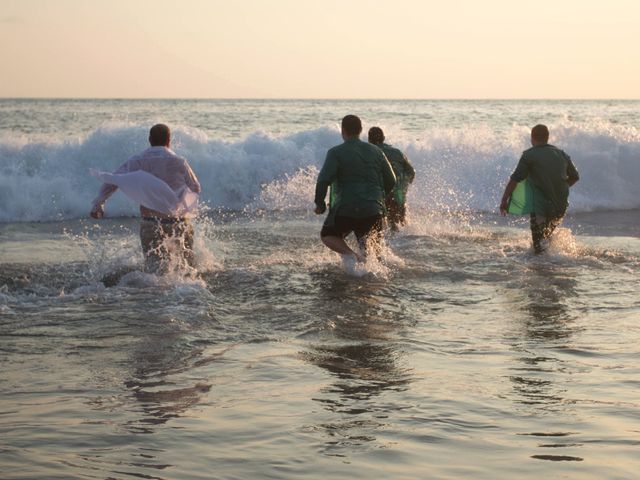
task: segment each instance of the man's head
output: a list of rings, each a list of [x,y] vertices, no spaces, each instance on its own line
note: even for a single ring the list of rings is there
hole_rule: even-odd
[[[149,143],[153,146],[161,146],[168,147],[170,144],[170,130],[168,126],[163,124],[156,124],[150,129],[149,136]]]
[[[376,145],[380,145],[384,142],[385,138],[383,131],[380,127],[374,126],[369,129],[368,134],[368,139],[369,143]]]
[[[538,124],[532,128],[531,133],[531,141],[532,145],[544,145],[548,143],[549,135],[549,131],[546,125]]]
[[[357,138],[362,131],[362,125],[361,121],[358,116],[352,115],[346,115],[342,120],[341,126],[343,138]]]

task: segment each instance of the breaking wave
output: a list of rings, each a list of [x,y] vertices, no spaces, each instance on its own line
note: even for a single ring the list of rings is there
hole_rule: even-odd
[[[327,127],[280,136],[256,132],[236,142],[217,140],[197,128],[175,127],[172,149],[189,160],[203,187],[201,199],[208,207],[232,210],[298,210],[312,208],[315,180],[328,148],[341,142],[338,132]],[[104,126],[81,138],[59,142],[41,139],[9,138],[0,139],[0,222],[52,221],[86,216],[100,183],[89,175],[89,169],[114,170],[130,156],[146,147],[147,125],[118,124]],[[409,203],[412,207],[432,211],[495,211],[504,186],[521,153],[528,145],[528,129],[514,126],[506,135],[486,127],[470,126],[466,129],[430,129],[420,135],[396,134],[388,135],[394,145],[406,152],[418,173],[409,195]],[[619,210],[639,208],[638,185],[640,178],[640,135],[635,128],[590,124],[552,127],[553,143],[569,153],[581,174],[581,181],[572,189],[570,209],[574,211]],[[116,192],[107,205],[107,214],[111,216],[137,215],[137,206]]]

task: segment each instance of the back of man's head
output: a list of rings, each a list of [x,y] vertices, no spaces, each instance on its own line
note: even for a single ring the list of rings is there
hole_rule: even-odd
[[[355,137],[359,136],[362,131],[362,125],[361,121],[358,116],[352,115],[346,115],[342,120],[341,126],[343,134],[349,137]]]
[[[149,137],[149,143],[153,146],[168,146],[170,143],[170,130],[168,126],[163,124],[157,124],[150,128]]]
[[[531,137],[532,143],[537,144],[547,144],[549,137],[549,132],[548,127],[542,124],[538,124],[533,127],[531,131]]]
[[[371,143],[375,145],[379,145],[383,143],[385,139],[385,137],[383,131],[380,127],[374,126],[369,129],[368,134],[368,139],[369,143]]]

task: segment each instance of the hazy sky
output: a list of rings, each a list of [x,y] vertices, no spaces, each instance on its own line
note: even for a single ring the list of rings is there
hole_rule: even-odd
[[[640,98],[640,2],[636,0],[383,0],[107,0],[0,0],[0,97],[15,97],[336,98]]]

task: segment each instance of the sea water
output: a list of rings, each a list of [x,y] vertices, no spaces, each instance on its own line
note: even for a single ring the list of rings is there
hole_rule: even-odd
[[[154,478],[158,479],[335,478],[417,479],[422,478],[636,478],[640,463],[640,282],[640,203],[637,186],[640,181],[640,102],[630,101],[0,100],[0,466],[3,478]],[[360,115],[366,127],[382,126],[389,142],[406,152],[418,173],[408,195],[409,225],[388,240],[381,260],[350,268],[322,246],[318,237],[322,219],[312,213],[315,180],[327,149],[340,142],[339,121],[347,112]],[[162,121],[172,126],[174,151],[188,159],[203,186],[202,213],[195,221],[199,275],[174,273],[161,277],[142,272],[136,207],[118,192],[108,201],[104,221],[89,219],[87,213],[100,184],[88,174],[88,169],[112,170],[145,146],[150,125]],[[569,213],[546,255],[533,256],[526,217],[502,218],[496,212],[503,189],[536,122],[549,124],[553,142],[570,154],[582,177],[571,192]],[[120,271],[117,284],[106,288],[101,279]]]

